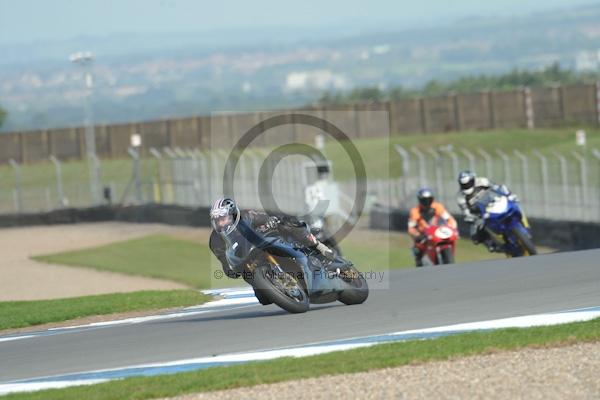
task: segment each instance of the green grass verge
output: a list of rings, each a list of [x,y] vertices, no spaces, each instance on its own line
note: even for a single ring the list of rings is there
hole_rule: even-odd
[[[114,243],[98,247],[35,257],[34,259],[44,262],[72,266],[90,267],[95,269],[170,280],[189,285],[196,288],[205,288],[210,287],[211,273],[210,268],[212,254],[206,244],[200,244],[192,241],[175,238],[165,235],[152,235],[146,237]]]
[[[192,290],[172,290],[170,291],[143,291],[128,293],[120,293],[50,300],[26,301],[16,301],[0,302],[0,330],[27,327],[47,323],[60,322],[83,317],[126,312],[150,310],[197,305],[206,302],[210,297]]]
[[[206,245],[165,235],[152,235],[146,237],[114,243],[98,247],[68,252],[39,256],[33,259],[49,263],[91,268],[127,274],[172,280],[186,284],[196,288],[208,288],[243,285],[244,281],[225,278],[213,279],[215,269],[220,271],[220,266]],[[415,267],[410,247],[412,243],[406,234],[394,233],[354,232],[340,244],[345,257],[352,261],[361,271],[382,270]],[[476,246],[467,240],[459,240],[457,250],[457,262],[475,261],[496,258],[505,258],[501,255],[488,253],[482,246]]]
[[[521,329],[505,329],[484,333],[471,333],[423,341],[414,341],[386,344],[371,347],[302,358],[284,358],[270,361],[249,363],[244,365],[213,368],[199,371],[152,377],[137,377],[95,385],[10,395],[5,399],[87,399],[91,400],[110,399],[143,399],[169,397],[189,393],[210,391],[328,375],[344,373],[352,373],[405,365],[417,362],[427,362],[499,351],[514,350],[530,346],[553,346],[578,342],[600,341],[600,318],[592,321],[573,323],[556,326]]]
[[[379,178],[400,177],[402,173],[402,161],[396,152],[394,145],[399,144],[408,150],[413,146],[425,151],[443,146],[452,145],[456,150],[462,148],[473,151],[480,147],[497,158],[495,151],[499,149],[504,151],[511,155],[514,150],[520,150],[525,153],[532,149],[536,149],[552,158],[552,152],[559,152],[570,158],[573,151],[581,152],[581,148],[575,144],[575,128],[554,128],[530,130],[523,129],[495,130],[482,132],[476,131],[428,134],[393,135],[389,137],[358,139],[353,141],[366,165],[368,179]],[[324,153],[333,161],[334,173],[336,179],[343,181],[354,178],[354,172],[351,161],[345,153],[343,147],[328,140]],[[586,129],[588,142],[586,147],[600,149],[600,128]],[[459,155],[460,167],[466,167],[466,159]],[[532,169],[536,166],[536,157],[531,157]],[[514,163],[518,168],[520,161],[514,158]],[[502,177],[502,171],[498,169],[497,173]],[[432,163],[426,152],[428,163]],[[417,168],[415,162],[412,168]],[[413,169],[412,174],[417,174]],[[515,173],[515,177],[520,176]]]

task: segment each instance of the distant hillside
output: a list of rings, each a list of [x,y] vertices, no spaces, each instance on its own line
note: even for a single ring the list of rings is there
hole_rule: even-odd
[[[367,86],[355,88],[349,91],[337,92],[325,92],[316,103],[320,105],[337,105],[359,103],[374,103],[386,101],[393,101],[405,98],[437,96],[454,93],[470,93],[482,91],[495,91],[515,89],[526,86],[532,88],[571,85],[582,83],[594,83],[600,80],[600,70],[596,71],[573,72],[569,69],[563,69],[557,62],[541,70],[523,70],[515,69],[507,73],[496,75],[482,75],[465,76],[453,81],[443,82],[433,79],[420,88],[409,88],[398,86],[387,88],[371,87]]]
[[[438,27],[402,30],[333,39],[307,35],[305,40],[256,45],[246,44],[219,48],[209,37],[179,36],[157,38],[153,36],[132,38],[128,36],[112,40],[132,40],[129,46],[137,50],[104,56],[115,44],[99,38],[84,38],[59,48],[80,50],[85,42],[98,56],[94,66],[95,88],[93,101],[95,122],[114,122],[200,114],[218,110],[243,110],[291,107],[316,101],[325,93],[347,93],[354,88],[373,87],[382,92],[398,86],[409,92],[421,88],[434,79],[440,87],[466,76],[505,74],[514,69],[537,71],[556,63],[563,69],[583,74],[600,71],[600,4],[586,7],[508,18],[470,18]],[[67,62],[54,58],[44,62],[40,57],[44,54],[39,45],[33,49],[30,63],[0,65],[0,103],[9,113],[2,130],[34,129],[81,124],[84,93],[81,72]]]

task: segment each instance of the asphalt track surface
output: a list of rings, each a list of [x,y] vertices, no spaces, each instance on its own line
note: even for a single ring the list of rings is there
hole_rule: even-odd
[[[0,343],[0,382],[133,365],[299,345],[316,342],[478,321],[596,306],[600,306],[600,249],[515,259],[386,272],[384,282],[389,279],[389,288],[374,288],[365,304],[347,307],[340,303],[314,305],[308,313],[291,315],[275,306],[252,305],[230,310],[131,325],[111,326]]]

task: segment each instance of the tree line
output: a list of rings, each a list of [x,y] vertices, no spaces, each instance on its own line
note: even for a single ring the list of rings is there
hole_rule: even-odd
[[[414,97],[422,97],[437,96],[455,93],[465,93],[489,90],[509,90],[525,86],[534,87],[594,82],[600,80],[600,71],[578,72],[561,68],[559,63],[555,63],[541,70],[535,71],[516,69],[501,75],[486,75],[468,76],[449,82],[442,82],[438,80],[430,80],[421,88],[413,89],[397,86],[386,89],[382,89],[376,86],[361,87],[345,92],[325,92],[317,101],[319,105],[337,105],[357,103],[375,103],[387,101],[394,101]]]

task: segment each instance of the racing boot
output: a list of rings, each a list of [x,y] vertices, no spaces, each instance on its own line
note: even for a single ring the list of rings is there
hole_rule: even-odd
[[[504,251],[503,246],[502,246],[492,239],[490,238],[485,240],[484,239],[484,243],[489,252],[502,252]]]
[[[423,255],[422,251],[415,247],[412,248],[416,267],[423,267]]]

